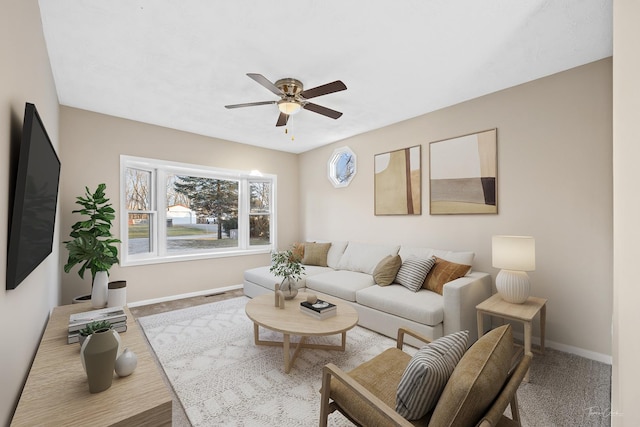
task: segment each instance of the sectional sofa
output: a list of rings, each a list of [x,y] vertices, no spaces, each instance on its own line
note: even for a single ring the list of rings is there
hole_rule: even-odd
[[[459,330],[469,330],[469,345],[477,339],[476,305],[491,296],[491,278],[489,274],[472,270],[473,253],[394,245],[371,244],[359,242],[333,241],[329,242],[311,242],[298,245],[294,251],[299,253],[305,266],[305,275],[298,283],[299,289],[315,293],[319,298],[328,295],[339,298],[352,304],[359,314],[359,325],[395,339],[399,327],[408,327],[434,339]],[[274,285],[282,280],[269,272],[270,265],[244,271],[244,294],[253,297],[274,291]],[[400,271],[397,275],[392,271],[390,279],[388,266],[392,261],[400,263],[399,270],[407,272],[411,263],[418,261],[422,264],[425,259],[435,262],[419,289],[415,291],[402,284]],[[439,287],[428,289],[426,284],[441,280]]]

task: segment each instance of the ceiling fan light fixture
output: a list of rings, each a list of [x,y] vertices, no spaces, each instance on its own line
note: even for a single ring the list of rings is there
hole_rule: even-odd
[[[299,103],[294,100],[283,99],[278,102],[278,107],[279,111],[283,113],[288,115],[292,115],[297,113],[300,111],[301,107],[300,103]]]

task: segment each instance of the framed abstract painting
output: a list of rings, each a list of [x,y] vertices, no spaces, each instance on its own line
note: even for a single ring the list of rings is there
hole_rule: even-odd
[[[497,195],[497,129],[489,130],[430,143],[430,214],[434,215],[445,214],[498,214]]]
[[[374,211],[375,215],[421,215],[421,145],[380,154],[374,155]]]

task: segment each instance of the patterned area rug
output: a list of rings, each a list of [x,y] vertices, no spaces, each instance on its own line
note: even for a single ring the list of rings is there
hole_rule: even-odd
[[[192,425],[197,426],[223,425],[228,426],[317,426],[319,417],[321,377],[322,367],[329,361],[348,371],[386,349],[395,345],[395,341],[358,326],[348,332],[346,352],[310,349],[302,349],[290,373],[284,374],[282,347],[254,346],[253,337],[253,325],[243,310],[249,298],[241,297],[210,304],[138,318]],[[330,426],[353,426],[340,413],[330,415]],[[340,344],[340,335],[328,337],[314,337],[308,341],[317,343]],[[261,338],[280,341],[281,335],[261,328]],[[408,353],[414,349],[407,347]]]
[[[302,349],[289,375],[283,372],[283,356],[281,347],[255,346],[253,342],[253,325],[244,312],[248,298],[240,297],[218,302],[138,318],[192,426],[318,426],[322,366],[330,362],[349,370],[395,344],[393,340],[358,326],[347,333],[346,352]],[[531,369],[531,382],[520,386],[518,396],[523,427],[573,426],[610,427],[610,392],[611,366],[548,348],[544,355],[535,354]],[[353,426],[340,413],[330,414],[329,426]],[[261,338],[276,340],[281,338],[275,333],[261,329]],[[339,335],[311,341],[338,344]],[[177,423],[182,425],[184,420],[181,413]],[[405,347],[405,351],[413,352],[412,347]]]

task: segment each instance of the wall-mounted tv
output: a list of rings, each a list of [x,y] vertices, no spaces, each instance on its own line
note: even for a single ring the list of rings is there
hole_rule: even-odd
[[[58,157],[35,106],[26,102],[21,142],[16,171],[14,196],[10,218],[6,275],[6,289],[15,289],[52,251],[60,171],[61,165]]]

